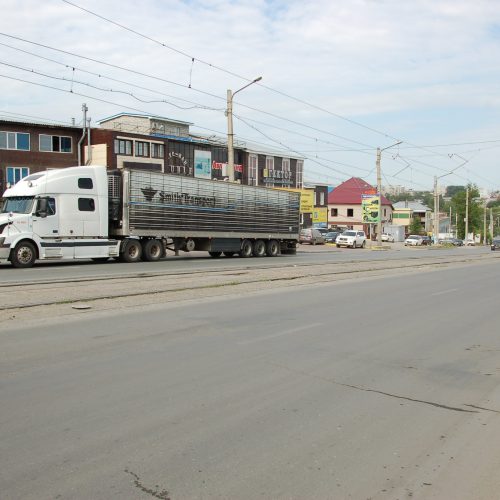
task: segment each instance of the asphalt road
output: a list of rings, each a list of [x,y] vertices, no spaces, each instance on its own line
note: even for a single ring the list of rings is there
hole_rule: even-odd
[[[285,255],[274,258],[255,258],[243,259],[238,257],[214,259],[209,256],[207,252],[181,252],[179,256],[170,255],[159,262],[141,262],[129,264],[111,260],[104,264],[97,264],[90,261],[81,261],[39,262],[31,269],[15,269],[8,263],[0,264],[0,285],[13,283],[52,279],[67,280],[92,277],[106,276],[113,277],[125,275],[140,275],[146,273],[172,273],[240,268],[244,266],[250,268],[256,268],[264,266],[290,266],[307,263],[352,262],[361,262],[392,259],[397,260],[416,259],[432,256],[470,256],[492,253],[488,246],[446,248],[442,247],[405,247],[402,243],[384,244],[384,250],[371,250],[369,242],[366,249],[337,248],[333,245],[298,245],[297,255]]]
[[[0,498],[5,499],[258,499],[393,499],[414,498],[493,499],[500,490],[500,406],[499,273],[497,261],[446,268],[276,290],[218,296],[216,290],[211,298],[97,313],[91,311],[74,317],[32,318],[15,327],[0,325]]]

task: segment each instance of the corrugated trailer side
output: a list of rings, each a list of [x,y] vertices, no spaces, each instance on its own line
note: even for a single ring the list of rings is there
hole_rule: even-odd
[[[294,249],[298,239],[300,214],[299,209],[300,197],[298,193],[210,180],[200,179],[156,172],[123,169],[120,173],[110,174],[110,199],[115,201],[110,212],[114,221],[109,225],[113,233],[124,237],[172,239],[176,250],[207,250],[213,253],[228,252],[240,252],[243,240],[250,240],[255,247],[257,240],[277,240],[281,250]]]

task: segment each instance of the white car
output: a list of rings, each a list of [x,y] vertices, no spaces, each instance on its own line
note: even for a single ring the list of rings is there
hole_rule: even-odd
[[[381,237],[381,241],[384,242],[390,242],[394,243],[395,241],[395,239],[393,235],[392,234],[382,233]]]
[[[423,244],[423,240],[422,236],[418,235],[411,235],[405,239],[404,244],[406,246],[420,246]]]
[[[359,247],[364,248],[366,243],[366,236],[364,231],[354,230],[345,231],[337,237],[335,242],[337,248],[342,246],[355,248]]]

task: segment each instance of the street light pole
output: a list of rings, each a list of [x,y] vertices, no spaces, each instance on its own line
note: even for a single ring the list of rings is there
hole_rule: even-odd
[[[228,165],[227,163],[228,177],[230,182],[234,182],[235,178],[234,167],[234,145],[233,122],[233,110],[232,112],[233,99],[236,94],[251,85],[261,80],[263,77],[258,77],[246,85],[239,89],[233,93],[229,88],[227,91],[227,109],[226,113],[228,122],[227,124],[228,128]]]

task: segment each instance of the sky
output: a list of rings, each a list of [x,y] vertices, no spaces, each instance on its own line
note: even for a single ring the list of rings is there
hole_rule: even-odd
[[[227,133],[226,102],[227,90],[237,91],[258,77],[263,77],[233,97],[235,144],[282,155],[305,158],[304,180],[336,185],[354,176],[376,185],[377,148],[381,149],[382,185],[432,191],[435,177],[439,186],[474,184],[490,192],[500,188],[500,0],[161,0],[43,0],[2,0],[0,22],[0,118],[69,123],[82,121],[82,103],[86,103],[94,126],[102,119],[121,112],[146,113],[191,123],[191,133],[224,138]]]

